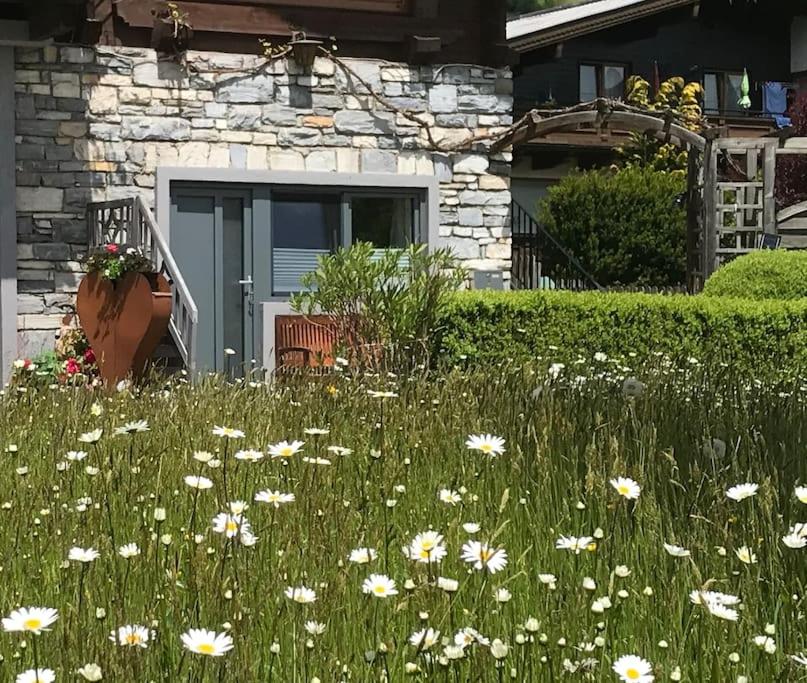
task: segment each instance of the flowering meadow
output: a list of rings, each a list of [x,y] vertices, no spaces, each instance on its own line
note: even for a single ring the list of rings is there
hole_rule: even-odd
[[[71,388],[8,389],[0,399],[0,612],[0,680],[27,683],[59,681],[605,681],[792,681],[805,679],[807,567],[807,459],[804,452],[807,386],[792,376],[755,381],[694,361],[629,369],[601,354],[571,367],[453,372],[436,378],[358,377],[345,370],[332,376],[264,383],[174,380],[109,393]]]

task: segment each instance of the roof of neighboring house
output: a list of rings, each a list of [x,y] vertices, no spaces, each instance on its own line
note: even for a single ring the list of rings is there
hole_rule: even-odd
[[[507,22],[507,38],[511,47],[521,52],[556,43],[624,23],[670,9],[684,6],[697,4],[698,0],[592,0],[581,4],[569,5],[522,15]]]

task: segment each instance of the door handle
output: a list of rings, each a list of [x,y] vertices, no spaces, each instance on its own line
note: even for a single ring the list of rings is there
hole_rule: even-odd
[[[254,282],[251,275],[246,278],[247,279],[242,279],[238,281],[239,284],[243,286],[247,286],[251,288],[253,287],[254,283]]]

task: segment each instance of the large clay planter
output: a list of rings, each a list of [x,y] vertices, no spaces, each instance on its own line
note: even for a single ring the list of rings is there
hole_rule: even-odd
[[[170,316],[172,299],[168,283],[161,274],[151,274],[129,273],[114,283],[96,273],[90,273],[84,277],[79,287],[76,306],[80,324],[95,354],[101,377],[108,386],[131,376],[141,375],[167,329]]]

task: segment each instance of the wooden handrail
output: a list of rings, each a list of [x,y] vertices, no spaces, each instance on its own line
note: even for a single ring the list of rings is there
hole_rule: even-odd
[[[171,285],[172,307],[169,328],[185,365],[192,371],[195,367],[196,338],[198,325],[198,309],[169,247],[151,211],[139,195],[124,199],[89,203],[87,209],[90,245],[96,247],[112,242],[129,245],[140,249],[151,261],[155,271],[163,273]]]

